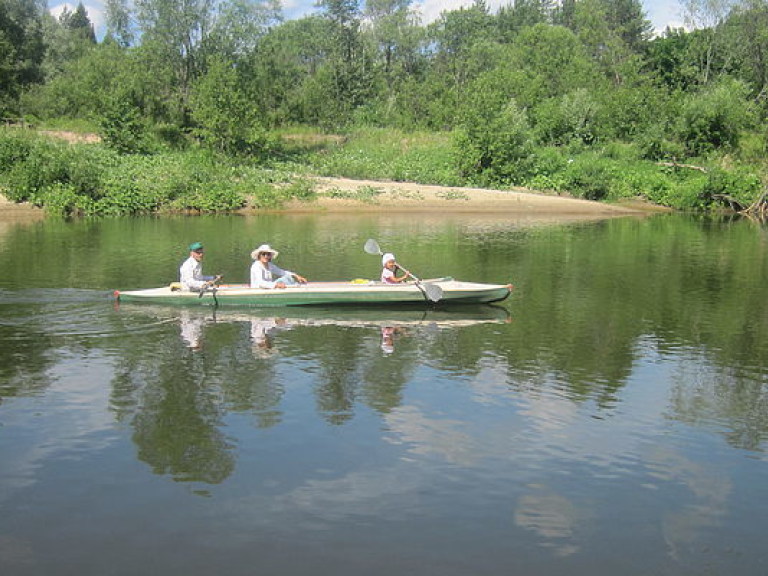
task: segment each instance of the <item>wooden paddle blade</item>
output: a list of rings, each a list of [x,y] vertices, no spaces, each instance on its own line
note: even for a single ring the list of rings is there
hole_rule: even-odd
[[[382,253],[378,244],[375,239],[368,239],[365,244],[364,249],[366,253],[371,254],[381,255]]]

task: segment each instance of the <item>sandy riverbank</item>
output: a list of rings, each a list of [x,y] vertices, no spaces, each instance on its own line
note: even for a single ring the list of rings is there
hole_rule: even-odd
[[[436,215],[443,213],[465,213],[485,214],[489,216],[539,217],[549,219],[609,218],[634,214],[638,215],[659,209],[643,203],[608,204],[555,195],[535,193],[522,190],[497,190],[426,185],[401,182],[386,182],[337,178],[315,178],[316,199],[310,202],[293,201],[284,207],[280,212],[415,212]],[[0,195],[0,220],[36,219],[44,217],[44,211],[28,204],[15,204]],[[247,207],[243,212],[253,212]]]
[[[391,211],[467,212],[551,214],[599,216],[606,217],[639,214],[656,209],[648,205],[640,203],[624,204],[608,204],[555,195],[535,193],[521,189],[513,190],[498,190],[427,185],[401,182],[387,182],[338,178],[316,178],[317,200],[309,203],[296,201],[287,206],[288,210],[369,211],[385,210]]]

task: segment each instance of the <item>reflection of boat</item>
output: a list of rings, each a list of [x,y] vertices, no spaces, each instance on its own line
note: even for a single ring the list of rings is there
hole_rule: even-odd
[[[459,305],[444,309],[427,309],[411,307],[377,308],[350,306],[334,308],[312,307],[291,307],[280,309],[271,309],[269,313],[252,313],[234,310],[217,309],[213,312],[205,309],[196,310],[164,305],[144,305],[137,307],[121,304],[121,310],[132,310],[150,314],[156,318],[164,317],[169,318],[179,317],[187,321],[196,318],[202,321],[255,323],[266,328],[265,332],[274,327],[318,326],[335,325],[347,327],[386,327],[433,326],[449,328],[457,328],[486,323],[505,323],[510,321],[510,314],[504,307],[489,304],[473,305]]]
[[[280,289],[265,289],[253,288],[243,285],[224,285],[202,294],[175,289],[173,285],[165,287],[114,293],[121,302],[151,302],[167,304],[195,306],[204,305],[224,305],[268,307],[325,306],[347,305],[388,306],[402,304],[423,304],[430,301],[424,286],[439,287],[439,304],[472,304],[498,302],[507,298],[511,291],[511,285],[489,284],[457,281],[451,278],[442,278],[416,283],[405,283],[394,285],[371,281],[333,282],[312,282]]]

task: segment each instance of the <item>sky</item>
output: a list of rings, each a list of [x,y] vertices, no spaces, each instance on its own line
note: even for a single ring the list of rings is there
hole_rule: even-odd
[[[643,0],[644,9],[655,30],[660,33],[668,26],[677,27],[683,27],[680,3],[674,0]],[[470,6],[474,0],[414,0],[413,7],[418,10],[422,17],[422,25],[437,19],[442,11],[455,9]],[[311,14],[317,10],[315,6],[316,0],[282,0],[284,18],[292,19]],[[82,0],[91,21],[94,25],[98,37],[102,37],[104,30],[104,0]],[[77,4],[77,0],[70,0],[66,2],[60,2],[56,0],[49,0],[49,9],[55,16],[59,15],[66,5],[72,12]],[[511,0],[487,0],[488,6],[493,10],[500,6],[510,4]]]

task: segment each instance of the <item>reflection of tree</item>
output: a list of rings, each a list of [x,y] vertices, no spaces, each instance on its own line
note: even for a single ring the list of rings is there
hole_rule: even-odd
[[[143,395],[143,405],[133,422],[135,430],[133,438],[139,448],[139,458],[148,463],[156,474],[170,474],[174,479],[182,481],[200,481],[214,484],[219,483],[231,474],[234,468],[234,457],[231,452],[232,446],[220,431],[220,407],[207,388],[205,378],[188,372],[181,378],[172,377],[165,379],[161,385],[147,390]]]
[[[407,384],[409,374],[415,368],[417,356],[412,352],[419,344],[413,341],[413,332],[394,326],[382,329],[381,334],[382,341],[380,345],[381,351],[377,350],[372,354],[368,356],[366,364],[363,369],[363,378],[361,396],[364,402],[373,409],[383,414],[388,414],[402,403],[402,393]],[[392,346],[398,346],[397,354],[392,353],[391,358],[388,352],[383,350],[383,346],[389,346],[389,337],[392,337]]]
[[[113,385],[112,405],[120,417],[133,413],[131,424],[134,429],[133,441],[137,444],[139,458],[149,464],[156,474],[169,474],[177,480],[219,483],[234,470],[234,459],[231,453],[232,447],[219,429],[223,410],[217,398],[217,380],[209,378],[205,358],[199,353],[184,349],[177,335],[175,339],[161,339],[153,354],[139,349],[116,370],[117,377]]]
[[[753,376],[746,378],[737,371],[707,365],[706,358],[689,358],[686,365],[695,367],[696,375],[687,373],[682,369],[676,373],[671,390],[670,415],[673,419],[692,424],[705,422],[716,423],[718,429],[723,431],[724,436],[728,443],[737,448],[747,450],[759,450],[768,440],[768,392],[762,382]]]
[[[343,424],[352,418],[354,412],[353,408],[361,379],[360,369],[361,357],[364,353],[359,330],[335,330],[331,327],[323,327],[316,330],[320,339],[316,341],[320,345],[316,352],[324,360],[320,364],[320,381],[315,391],[319,410],[331,424]],[[328,353],[332,350],[333,354]]]
[[[0,388],[0,405],[4,398],[9,398],[36,394],[47,388],[51,382],[50,378],[46,373],[54,361],[49,352],[54,345],[45,336],[0,326]]]
[[[407,337],[398,341],[398,353],[395,361],[383,354],[380,348],[380,327],[345,327],[332,325],[296,327],[286,338],[290,338],[293,348],[286,347],[285,353],[316,359],[319,382],[315,388],[318,410],[332,424],[343,424],[353,418],[355,403],[360,399],[373,409],[383,413],[388,412],[400,403],[403,389],[408,381],[406,374],[420,361],[413,351],[414,345]]]
[[[477,342],[466,342],[466,354],[499,354],[510,368],[508,380],[523,389],[555,384],[574,401],[593,400],[603,411],[614,408],[639,359],[650,352],[643,348],[651,340],[661,353],[679,354],[681,349],[699,349],[704,356],[697,364],[709,364],[720,379],[721,391],[713,386],[705,395],[722,416],[741,423],[731,434],[743,446],[757,446],[768,434],[768,421],[760,417],[766,402],[759,391],[759,372],[740,371],[734,367],[768,366],[768,303],[764,295],[768,269],[767,246],[755,240],[756,231],[751,227],[676,216],[673,224],[661,217],[638,220],[614,220],[575,226],[553,227],[528,232],[523,242],[510,230],[507,238],[478,239],[470,235],[457,242],[467,253],[455,255],[457,260],[478,267],[467,271],[481,277],[486,270],[514,269],[516,292],[510,305],[515,321],[500,334],[485,330]],[[700,405],[694,387],[683,385],[674,404],[687,410]]]
[[[129,421],[135,430],[133,438],[138,447],[139,458],[151,465],[154,472],[173,476],[177,480],[219,483],[231,474],[235,465],[233,446],[222,432],[222,419],[228,409],[238,412],[251,412],[256,416],[258,427],[268,427],[280,422],[281,414],[278,408],[283,388],[276,383],[271,365],[254,357],[248,335],[250,326],[244,322],[220,323],[210,318],[202,327],[200,351],[188,349],[176,326],[170,325],[165,333],[153,335],[152,342],[135,342],[127,348],[113,380],[112,407],[119,419]]]

